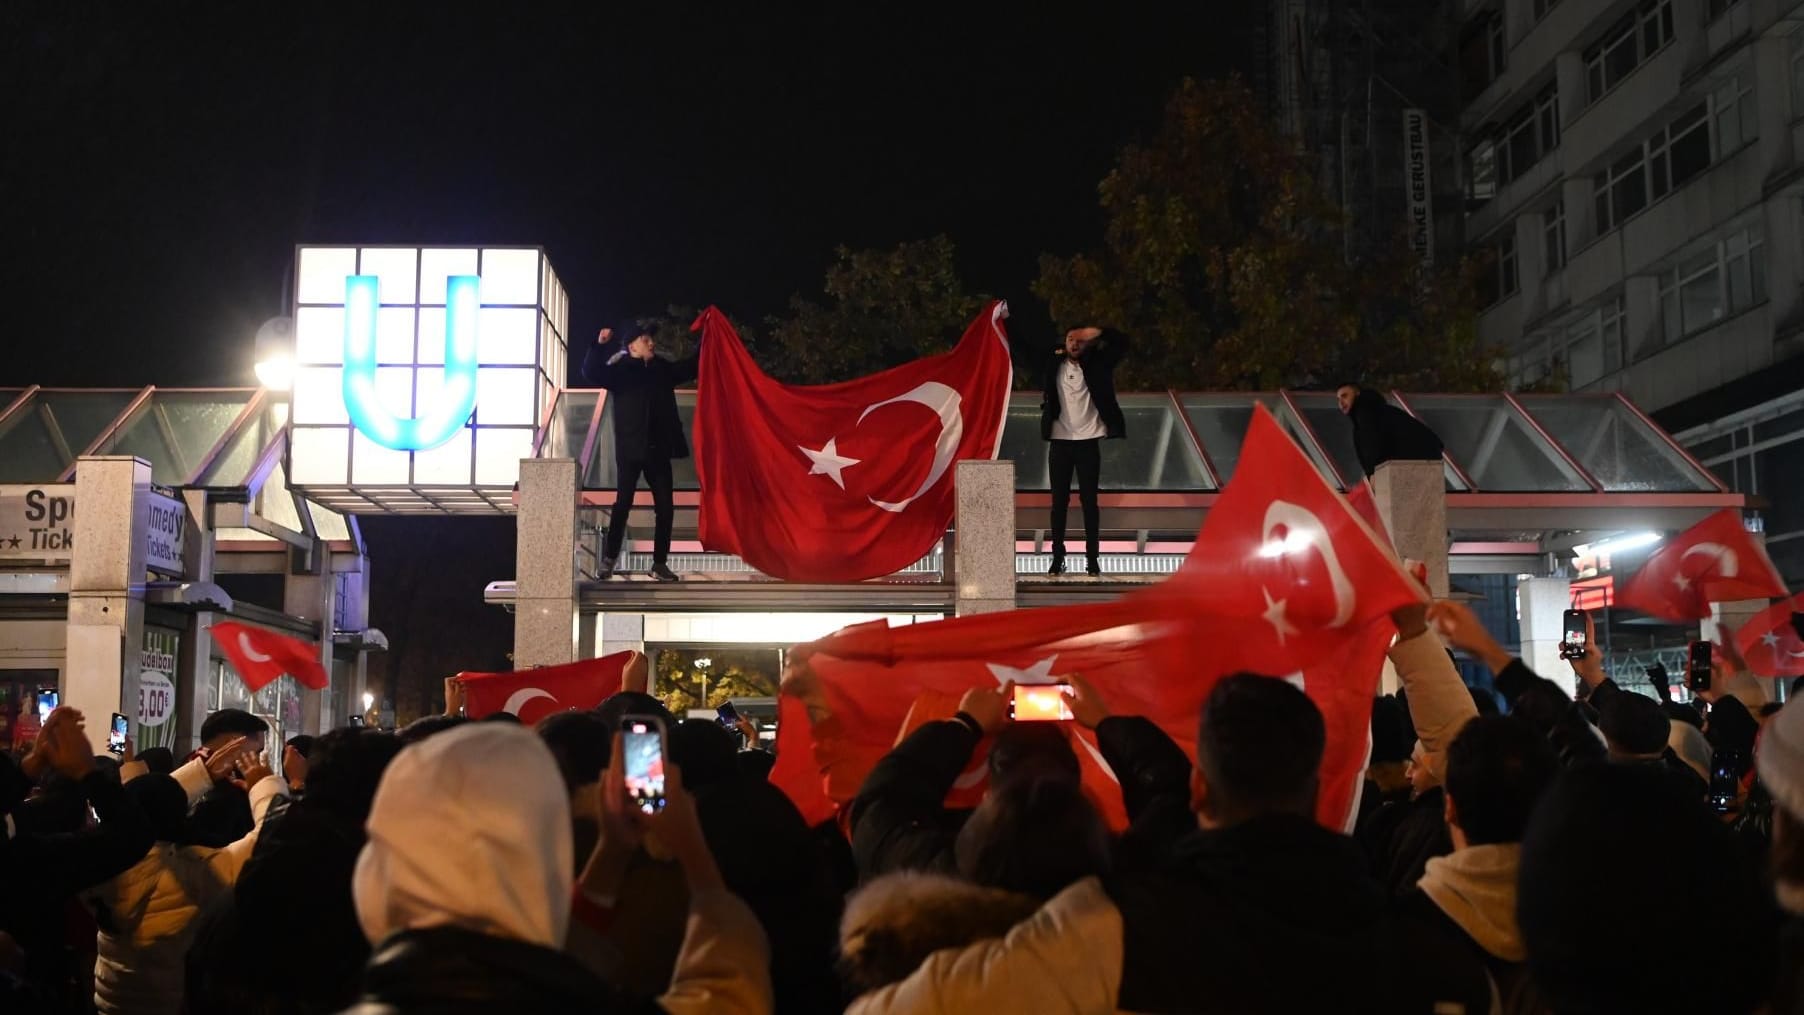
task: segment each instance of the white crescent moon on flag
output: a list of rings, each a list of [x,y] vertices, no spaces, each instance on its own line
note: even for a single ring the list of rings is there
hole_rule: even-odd
[[[537,687],[527,687],[513,693],[506,701],[501,710],[518,716],[521,708],[529,701],[542,697],[555,699],[547,692]]]
[[[1318,550],[1328,570],[1337,613],[1328,626],[1336,628],[1342,627],[1352,619],[1356,606],[1356,593],[1351,582],[1339,561],[1336,551],[1319,518],[1307,509],[1295,504],[1274,499],[1268,506],[1263,523],[1262,539],[1270,542],[1274,530],[1281,525],[1308,542]]]
[[[240,631],[237,637],[238,648],[247,660],[260,663],[272,661],[272,656],[260,652],[253,648],[248,632]]]
[[[1738,557],[1734,550],[1717,543],[1704,542],[1687,549],[1681,555],[1681,562],[1695,554],[1709,554],[1718,562],[1717,573],[1719,577],[1732,578],[1738,575]]]
[[[930,470],[925,479],[915,493],[900,501],[886,502],[867,497],[876,507],[898,514],[915,500],[924,495],[942,478],[953,460],[962,437],[961,397],[957,391],[942,382],[928,381],[901,395],[872,404],[863,410],[855,427],[879,407],[904,402],[915,402],[935,411],[939,418],[941,428]]]

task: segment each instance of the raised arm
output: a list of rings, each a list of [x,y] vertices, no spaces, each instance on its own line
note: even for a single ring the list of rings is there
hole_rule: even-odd
[[[589,384],[605,389],[612,387],[620,365],[629,355],[625,339],[615,341],[611,328],[604,328],[599,332],[596,344],[590,347],[584,358],[580,373]]]
[[[241,763],[240,771],[243,779],[249,787],[248,793],[253,816],[253,828],[246,835],[222,848],[214,857],[212,865],[227,883],[235,882],[237,875],[251,855],[264,824],[272,812],[272,806],[276,801],[287,797],[288,789],[281,777],[275,776],[264,759],[250,756]]]
[[[1398,630],[1398,641],[1390,648],[1389,656],[1408,698],[1412,720],[1437,779],[1445,778],[1439,761],[1465,723],[1477,715],[1476,705],[1441,642],[1427,625],[1428,603],[1412,603],[1393,612],[1392,619]]]
[[[957,718],[926,723],[884,756],[870,772],[852,804],[852,847],[861,879],[893,870],[931,868],[947,855],[952,836],[939,819],[943,803],[983,735],[1000,728],[1006,712],[1002,696],[994,690],[974,689],[963,696]]]

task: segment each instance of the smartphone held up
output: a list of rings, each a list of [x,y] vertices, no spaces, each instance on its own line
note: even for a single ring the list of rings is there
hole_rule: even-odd
[[[1057,684],[1015,685],[1009,700],[1009,718],[1015,721],[1056,721],[1073,719],[1073,714],[1065,700],[1065,695],[1071,693],[1072,687],[1067,682]]]
[[[1582,659],[1586,656],[1589,640],[1585,610],[1569,609],[1563,613],[1562,638],[1560,645],[1560,658],[1569,661]]]
[[[1707,641],[1692,641],[1689,646],[1686,679],[1686,686],[1693,694],[1710,690],[1712,681],[1712,643]]]
[[[125,715],[116,712],[111,714],[111,724],[108,737],[107,750],[114,755],[123,755],[127,737],[129,733],[129,721]]]
[[[621,734],[623,738],[622,751],[625,788],[634,805],[647,815],[657,814],[666,804],[665,762],[667,750],[667,732],[663,722],[655,716],[629,715],[622,718]]]

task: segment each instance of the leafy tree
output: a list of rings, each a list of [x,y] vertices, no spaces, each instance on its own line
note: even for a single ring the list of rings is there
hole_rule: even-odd
[[[924,240],[904,242],[891,249],[854,251],[840,246],[826,272],[823,300],[792,297],[787,315],[768,319],[757,351],[762,368],[784,381],[803,383],[827,383],[855,378],[950,348],[988,298],[968,292],[957,274],[953,241],[943,235]]]
[[[1098,190],[1106,224],[1101,248],[1071,257],[1044,255],[1035,289],[1062,327],[1107,322],[1122,328],[1136,340],[1135,353],[1122,365],[1123,388],[1264,389],[1362,379],[1370,383],[1442,390],[1494,390],[1502,385],[1492,351],[1481,348],[1476,335],[1471,263],[1424,272],[1399,235],[1390,249],[1354,265],[1344,259],[1338,229],[1344,218],[1309,172],[1308,158],[1269,122],[1255,97],[1237,80],[1201,83],[1186,79],[1169,100],[1161,127],[1149,144],[1127,146]]]
[[[680,719],[692,708],[715,708],[732,698],[769,697],[776,695],[776,678],[746,661],[724,653],[706,653],[665,649],[656,653],[655,678],[651,691]],[[713,665],[705,669],[694,664],[699,655],[708,655]]]

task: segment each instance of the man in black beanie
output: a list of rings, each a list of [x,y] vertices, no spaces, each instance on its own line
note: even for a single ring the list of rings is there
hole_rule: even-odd
[[[1609,760],[1616,763],[1651,765],[1663,769],[1693,797],[1701,800],[1708,788],[1703,779],[1669,748],[1672,723],[1662,705],[1653,699],[1636,693],[1620,693],[1610,697],[1600,711],[1598,725],[1606,740]]]
[[[1689,798],[1665,773],[1648,765],[1586,765],[1568,771],[1538,807],[1523,839],[1518,896],[1518,917],[1533,978],[1551,1010],[1578,1012],[1747,1012],[1754,1009],[1772,982],[1776,914],[1758,873],[1737,847],[1732,834],[1697,800]],[[1675,976],[1669,952],[1637,942],[1707,941],[1708,966]]]

